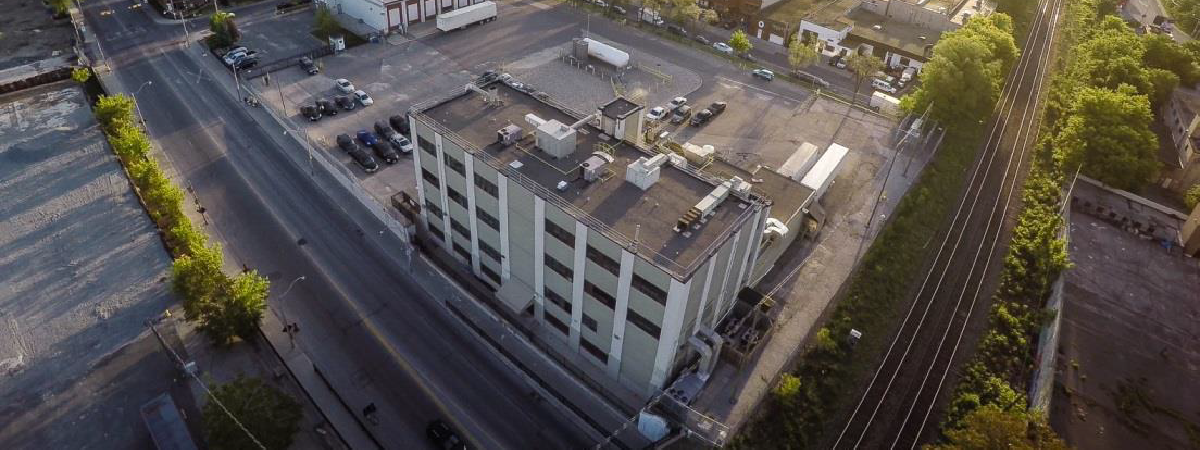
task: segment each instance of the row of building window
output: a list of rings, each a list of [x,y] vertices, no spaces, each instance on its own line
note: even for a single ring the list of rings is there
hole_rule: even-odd
[[[436,237],[440,240],[444,242],[445,240],[445,235],[441,230],[434,226],[431,221],[428,228],[429,233]]]
[[[582,348],[594,357],[598,359],[602,364],[607,364],[608,358],[608,354],[606,353],[597,346],[591,343],[585,339],[581,339],[580,344]]]
[[[549,234],[568,246],[574,246],[575,244],[573,234],[550,220],[545,220],[545,231]]]
[[[589,281],[585,281],[584,287],[584,291],[601,303],[607,306],[611,309],[615,309],[615,299],[613,296],[606,292],[598,286]]]
[[[478,242],[481,253],[485,254],[493,259],[497,262],[501,261],[502,257],[501,253],[481,239]]]
[[[654,339],[658,339],[659,335],[661,331],[660,327],[648,319],[641,316],[631,309],[627,310],[627,321],[648,334]]]
[[[573,280],[573,270],[547,254],[548,255],[544,255],[545,260],[544,262],[544,266],[557,273],[565,279],[568,280]]]
[[[666,301],[667,293],[654,284],[635,274],[632,278],[631,283],[632,287],[658,303],[664,306],[666,305]]]
[[[572,312],[572,303],[561,295],[555,292],[548,287],[544,286],[544,298],[549,302],[557,306],[567,314],[570,315]]]
[[[478,174],[474,174],[474,178],[476,186],[481,190],[493,196],[494,197],[499,198],[498,192],[498,188],[496,184]]]
[[[440,218],[443,216],[443,212],[441,208],[431,202],[430,200],[426,199],[425,203],[425,207],[429,214]]]
[[[453,157],[448,153],[443,153],[444,159],[446,166],[453,170],[461,175],[465,175],[465,169],[463,163],[457,159]]]
[[[456,233],[463,237],[465,240],[470,241],[471,239],[471,231],[456,220],[452,218],[450,222],[451,222],[451,229]]]
[[[500,276],[491,269],[485,265],[481,265],[480,268],[481,272],[489,279],[497,285],[501,284],[501,280]]]
[[[614,275],[619,277],[620,267],[620,263],[600,251],[594,247],[588,246],[586,250],[586,254],[587,258],[600,267],[608,271]]]
[[[545,314],[544,317],[547,323],[551,324],[555,328],[565,335],[569,335],[569,329],[566,324],[561,321],[557,318],[550,314]]]
[[[422,168],[422,178],[428,182],[432,185],[438,187],[440,190],[440,185],[439,180],[437,176],[426,169]]]
[[[467,208],[467,198],[457,191],[452,188],[447,187],[447,194],[448,198],[458,204],[464,208]]]
[[[476,206],[476,215],[478,220],[486,224],[494,230],[499,231],[499,226],[500,224],[498,219],[488,213],[480,207]]]
[[[452,245],[454,251],[460,256],[469,261],[471,258],[469,250],[459,244],[459,243],[455,242]]]
[[[417,139],[417,143],[420,148],[427,153],[432,156],[436,158],[437,153],[434,143],[427,140],[418,134]]]

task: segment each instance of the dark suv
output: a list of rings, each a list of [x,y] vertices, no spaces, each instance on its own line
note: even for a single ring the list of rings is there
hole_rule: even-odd
[[[346,110],[352,110],[355,108],[355,104],[354,100],[350,97],[346,95],[339,95],[335,96],[335,100],[336,104]]]
[[[385,141],[379,141],[371,146],[374,151],[375,155],[384,160],[388,164],[396,164],[399,160],[399,153],[395,150],[391,144]]]
[[[317,106],[311,105],[303,105],[300,109],[302,115],[307,118],[311,121],[316,121],[322,118],[321,108]]]
[[[693,115],[689,123],[692,126],[698,126],[702,125],[711,119],[715,115],[707,108],[706,108]]]
[[[409,134],[409,130],[410,126],[407,114],[403,115],[394,115],[389,118],[389,122],[392,127],[397,131],[405,135]]]
[[[446,450],[466,450],[467,446],[461,437],[446,423],[439,419],[431,422],[427,428],[427,436],[437,447]]]
[[[338,114],[338,110],[336,106],[331,102],[327,99],[321,99],[316,101],[316,105],[320,110],[322,114],[331,116],[335,116]]]

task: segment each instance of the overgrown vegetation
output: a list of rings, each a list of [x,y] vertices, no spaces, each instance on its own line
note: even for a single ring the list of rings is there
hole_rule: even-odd
[[[1038,329],[1052,317],[1042,310],[1054,282],[1069,265],[1065,242],[1060,236],[1064,222],[1060,212],[1064,205],[1063,190],[1076,169],[1122,189],[1137,189],[1149,182],[1155,172],[1157,141],[1149,126],[1154,119],[1150,106],[1167,98],[1179,79],[1194,81],[1199,73],[1193,56],[1182,46],[1153,35],[1138,37],[1123,21],[1110,14],[1109,3],[1102,0],[1081,0],[1067,3],[1058,50],[1064,54],[1053,78],[1042,128],[1042,138],[1033,155],[1033,165],[1022,194],[1023,209],[1013,233],[989,319],[989,327],[977,351],[965,369],[943,422],[943,434],[952,442],[973,426],[972,417],[1003,411],[1022,418],[1031,428],[1044,419],[1030,415],[1024,394],[1034,365]]]
[[[330,36],[341,34],[341,27],[332,13],[329,8],[322,6],[317,6],[314,15],[314,29],[313,34],[325,42]]]
[[[901,202],[892,217],[861,261],[859,267],[825,327],[820,330],[796,367],[782,375],[780,382],[764,404],[762,416],[737,435],[733,444],[736,448],[814,448],[820,445],[820,433],[825,423],[847,397],[845,393],[883,349],[897,299],[908,298],[912,280],[919,278],[920,264],[912,264],[927,255],[929,241],[942,225],[963,186],[967,169],[979,148],[979,138],[983,128],[977,119],[979,112],[962,117],[943,115],[946,134],[937,155]],[[1008,18],[1000,14],[971,20],[965,28],[944,34],[935,48],[933,59],[922,74],[924,89],[931,90],[918,103],[908,99],[908,106],[922,108],[937,97],[931,92],[940,89],[964,89],[950,77],[937,73],[971,70],[980,77],[973,88],[994,102],[1002,79],[1016,55]],[[862,330],[865,338],[853,349],[847,338],[851,329]],[[981,67],[979,61],[1000,61],[995,67]],[[991,105],[982,105],[985,114],[991,110]]]
[[[253,335],[261,319],[270,283],[254,271],[246,271],[234,277],[227,276],[223,270],[223,258],[219,244],[210,243],[205,233],[194,225],[184,213],[184,193],[167,178],[156,160],[150,156],[151,142],[136,122],[133,102],[128,96],[100,96],[96,104],[95,114],[117,156],[124,166],[150,217],[161,231],[165,244],[174,258],[172,288],[182,298],[187,319],[200,322],[200,327],[216,344],[227,345],[236,337],[247,338]]]
[[[228,47],[238,42],[241,36],[232,14],[225,12],[217,12],[210,17],[210,29],[212,33],[207,39],[209,46],[213,48]]]
[[[202,411],[204,428],[208,443],[213,449],[253,449],[284,450],[290,447],[302,416],[301,405],[290,396],[260,379],[240,376],[234,380],[216,387],[210,395]]]

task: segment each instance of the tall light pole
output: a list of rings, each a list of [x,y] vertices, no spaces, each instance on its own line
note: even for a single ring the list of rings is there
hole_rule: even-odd
[[[315,177],[315,168],[313,160],[313,156],[311,148],[311,142],[308,137],[307,130],[303,131],[306,144],[310,144],[307,148],[308,158],[310,165],[310,177]],[[291,131],[297,131],[295,130],[285,129],[284,134],[287,135]]]
[[[140,102],[138,101],[137,96],[143,88],[147,86],[152,84],[152,80],[149,80],[142,83],[137,90],[133,93],[133,98],[138,115],[141,122],[144,128],[146,127],[146,122],[142,113],[140,109]]]
[[[190,44],[190,35],[188,31],[186,23],[187,19],[186,15],[181,13],[175,6],[173,0],[171,0],[171,8],[175,15],[180,18],[182,23],[185,34],[185,45]]]
[[[300,276],[293,280],[292,280],[287,289],[277,298],[279,305],[279,309],[277,312],[285,325],[284,331],[285,330],[293,347],[295,346],[293,330],[292,324],[287,319],[282,304],[285,299],[285,297],[297,283],[306,279],[306,276]]]

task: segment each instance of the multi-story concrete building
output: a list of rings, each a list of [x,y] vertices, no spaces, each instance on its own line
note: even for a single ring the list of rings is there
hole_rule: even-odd
[[[641,106],[619,98],[586,116],[495,82],[480,89],[472,84],[441,99],[414,106],[410,123],[418,149],[414,153],[421,227],[430,238],[491,286],[504,306],[545,326],[541,336],[577,358],[572,363],[593,378],[616,385],[645,398],[662,389],[687,358],[689,337],[709,334],[753,275],[772,202],[750,188],[749,176],[720,179],[694,169],[682,156],[651,151],[639,144],[644,117]],[[807,200],[811,193],[792,183],[790,195]],[[717,348],[697,349],[711,359]]]
[[[375,31],[386,33],[406,30],[411,24],[435,20],[437,15],[480,2],[485,0],[325,0],[317,0],[335,12],[355,19]]]
[[[1182,193],[1200,181],[1200,153],[1196,149],[1200,136],[1200,93],[1193,89],[1180,87],[1176,89],[1171,96],[1161,107],[1159,116],[1165,128],[1165,138],[1161,144],[1159,154],[1164,167],[1160,172],[1159,184],[1164,187]]]

